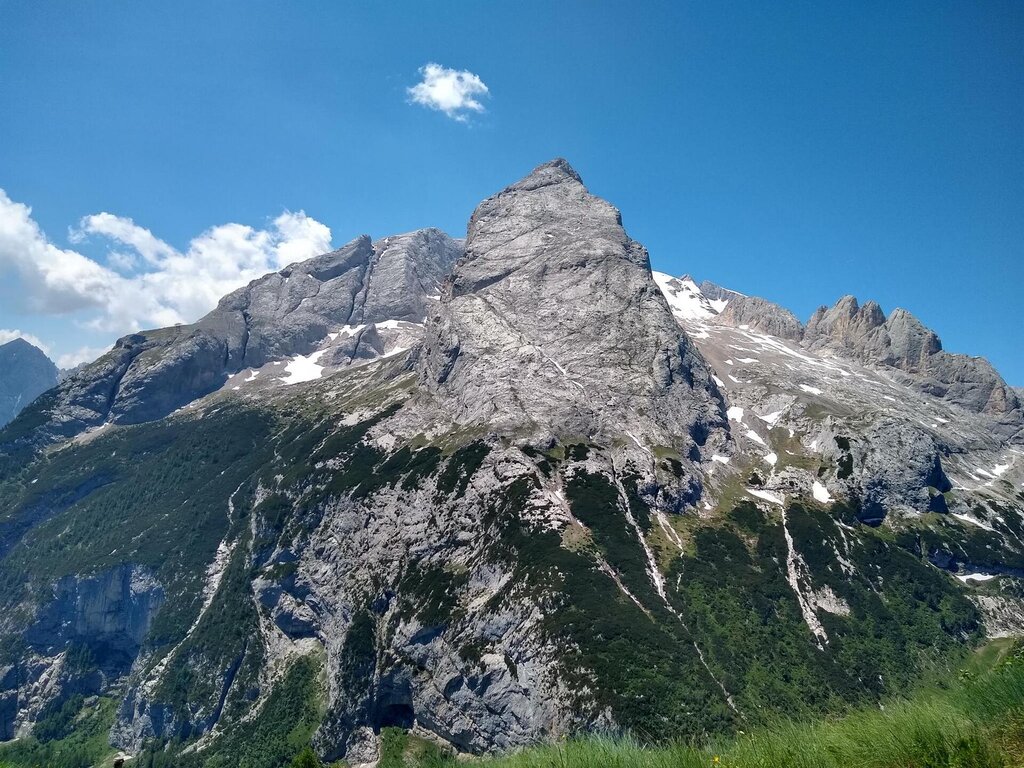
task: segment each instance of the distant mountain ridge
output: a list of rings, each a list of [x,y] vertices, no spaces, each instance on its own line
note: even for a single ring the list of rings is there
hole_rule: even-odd
[[[44,352],[22,338],[17,338],[0,346],[0,428],[15,418],[19,412],[41,394],[57,384],[58,376],[57,368]]]

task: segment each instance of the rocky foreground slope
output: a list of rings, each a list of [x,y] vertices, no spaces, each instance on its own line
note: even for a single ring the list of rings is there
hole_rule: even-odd
[[[95,723],[116,747],[148,764],[216,765],[254,749],[283,758],[306,736],[324,758],[375,761],[381,728],[399,726],[467,753],[506,749],[584,729],[626,729],[652,740],[738,730],[781,711],[791,714],[831,712],[907,688],[927,669],[942,668],[986,635],[1017,634],[1024,628],[1024,423],[1019,396],[983,361],[943,352],[936,336],[907,314],[845,299],[805,325],[779,306],[706,283],[652,273],[645,249],[626,235],[617,210],[587,192],[575,170],[557,159],[480,204],[463,244],[432,229],[373,242],[368,238],[256,281],[193,326],[135,334],[41,399],[0,436],[0,738],[60,738],[67,721]]]

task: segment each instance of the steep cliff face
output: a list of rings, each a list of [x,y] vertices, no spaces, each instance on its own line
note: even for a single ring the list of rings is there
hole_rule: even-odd
[[[24,653],[18,665],[0,665],[0,732],[7,739],[29,735],[34,722],[77,695],[99,695],[128,675],[164,599],[163,590],[147,569],[134,565],[122,564],[95,576],[66,576],[55,582],[31,621],[20,633]],[[11,616],[1,624],[7,633],[11,631]]]
[[[24,408],[42,393],[56,385],[58,376],[57,368],[42,351],[23,339],[17,338],[0,346],[0,428],[7,424]]]
[[[285,764],[306,741],[324,758],[359,765],[377,760],[382,728],[398,726],[467,754],[509,749],[587,729],[631,731],[658,740],[731,732],[775,715],[812,716],[904,691],[928,668],[952,665],[986,634],[1021,633],[1020,577],[1024,572],[1024,459],[1000,430],[1003,414],[970,409],[920,385],[943,353],[913,318],[849,300],[815,317],[804,340],[794,317],[769,302],[651,272],[645,250],[626,235],[614,207],[590,195],[568,163],[554,160],[482,203],[472,217],[465,247],[433,229],[372,242],[367,238],[264,278],[231,295],[197,325],[132,335],[0,432],[0,738],[59,739],[67,723],[99,722],[113,748],[176,767]]]

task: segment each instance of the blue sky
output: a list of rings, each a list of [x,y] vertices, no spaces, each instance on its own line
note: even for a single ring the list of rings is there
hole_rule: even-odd
[[[654,268],[704,278],[787,305],[802,318],[845,293],[909,309],[938,331],[948,350],[987,355],[1013,384],[1024,386],[1024,3],[994,2],[707,3],[279,3],[0,3],[0,329],[30,334],[67,362],[94,353],[134,326],[193,319],[225,286],[330,242],[337,246],[364,232],[375,237],[430,225],[460,236],[476,203],[555,155],[569,158],[592,191],[619,206],[629,233],[648,247]],[[480,106],[446,113],[414,102],[410,94],[429,62],[479,77],[462,83]]]

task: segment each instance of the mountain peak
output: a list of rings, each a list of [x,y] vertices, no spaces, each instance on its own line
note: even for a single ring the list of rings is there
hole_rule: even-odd
[[[12,420],[21,410],[43,392],[54,386],[58,378],[58,369],[43,351],[23,338],[19,337],[0,345],[0,427]]]
[[[33,349],[38,351],[38,347],[37,347],[21,337],[17,337],[9,341],[0,345],[0,350],[12,351]]]
[[[534,189],[546,186],[568,182],[583,185],[582,179],[568,161],[563,158],[556,158],[534,168],[527,176],[512,186],[516,188],[529,189]]]
[[[687,443],[691,434],[706,435],[722,421],[720,399],[704,362],[677,325],[652,276],[646,250],[626,235],[617,208],[588,192],[565,160],[556,160],[538,167],[528,177],[480,203],[470,220],[465,258],[458,263],[443,295],[438,317],[429,320],[421,378],[458,423],[485,423],[498,429],[528,430],[532,424],[557,434],[616,435],[634,429],[657,444]]]

